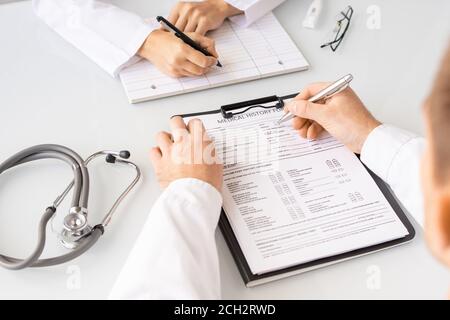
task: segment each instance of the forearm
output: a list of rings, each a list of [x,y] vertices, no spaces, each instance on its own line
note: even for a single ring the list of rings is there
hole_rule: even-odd
[[[367,166],[390,186],[399,200],[420,225],[423,227],[424,212],[423,211],[423,195],[421,185],[420,168],[422,155],[425,148],[425,140],[415,134],[387,125],[381,125],[372,131],[367,138],[363,146],[361,154],[361,159]]]
[[[215,232],[220,214],[222,199],[220,193],[212,186],[202,181],[194,179],[180,179],[170,184],[155,204],[145,225],[113,289],[110,299],[220,299],[220,280],[218,259],[215,241]]]

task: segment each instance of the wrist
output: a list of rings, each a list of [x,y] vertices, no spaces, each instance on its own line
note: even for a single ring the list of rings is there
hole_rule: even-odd
[[[382,124],[382,123],[374,118],[372,119],[370,119],[367,124],[367,130],[365,135],[364,140],[365,141],[372,131]]]
[[[162,177],[158,177],[159,182],[160,186],[164,189],[176,181],[183,180],[197,180],[210,185],[216,189],[220,193],[222,189],[223,174],[221,166],[219,166],[210,171],[203,171],[202,168],[196,168],[195,170],[188,172],[170,172],[174,170],[168,169],[170,175]]]
[[[168,183],[168,186],[185,181],[188,182],[194,182],[198,184],[199,183],[206,185],[214,189],[220,194],[221,194],[222,190],[222,185],[221,180],[219,181],[215,181],[215,180],[208,177],[199,176],[193,175],[189,175],[191,176],[181,176],[174,179]]]
[[[144,42],[139,49],[137,53],[137,55],[141,57],[146,59],[151,60],[154,51],[155,45],[154,46],[155,40],[157,43],[157,39],[165,31],[161,29],[157,29],[153,31],[147,36],[147,37]]]

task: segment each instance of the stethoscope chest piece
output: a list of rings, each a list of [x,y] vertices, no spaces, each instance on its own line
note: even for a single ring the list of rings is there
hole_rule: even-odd
[[[83,241],[92,231],[92,227],[88,225],[87,216],[87,212],[83,208],[77,207],[72,207],[69,214],[64,218],[63,225],[63,229],[59,236],[60,240],[64,247],[70,249],[74,249],[78,247]]]

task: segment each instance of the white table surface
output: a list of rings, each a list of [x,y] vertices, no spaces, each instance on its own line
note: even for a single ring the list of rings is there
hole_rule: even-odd
[[[450,4],[448,0],[423,1],[415,0],[361,0],[351,3],[356,11],[350,30],[337,53],[318,47],[326,38],[335,16],[349,1],[327,1],[318,28],[314,30],[303,29],[300,25],[310,1],[289,0],[274,11],[313,67],[308,71],[133,105],[129,105],[119,81],[112,78],[52,31],[34,16],[29,1],[0,5],[0,109],[0,160],[28,146],[43,143],[57,143],[69,146],[85,156],[100,149],[130,149],[134,160],[141,166],[145,177],[139,188],[119,211],[101,241],[85,255],[73,262],[56,267],[15,272],[0,269],[0,298],[106,298],[159,192],[148,157],[148,152],[158,131],[168,129],[167,120],[171,115],[212,109],[221,105],[271,94],[283,95],[296,92],[309,82],[335,79],[339,76],[351,72],[355,78],[353,86],[370,109],[379,119],[416,132],[422,132],[420,106],[429,88],[440,57],[448,41]],[[221,268],[223,298],[254,299],[369,298],[446,298],[449,282],[448,272],[434,260],[427,250],[422,231],[416,224],[417,239],[406,245],[251,289],[246,289],[220,232],[217,236]],[[0,253],[18,256],[25,256],[35,244],[36,226],[42,212],[71,178],[71,173],[64,165],[48,161],[3,174],[0,181]],[[92,179],[91,218],[99,220],[131,173],[121,169],[108,169],[97,162]],[[149,17],[169,11],[171,1],[116,1],[114,1],[119,5]],[[367,28],[367,10],[372,4],[379,7],[381,15],[381,28],[374,30]],[[55,235],[50,234],[45,255],[64,252],[57,243]],[[58,212],[65,215],[67,206]]]

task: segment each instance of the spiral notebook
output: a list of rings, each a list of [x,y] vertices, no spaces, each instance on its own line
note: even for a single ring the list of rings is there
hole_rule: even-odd
[[[223,68],[215,67],[204,76],[175,79],[161,73],[156,67],[146,60],[142,60],[122,70],[120,74],[120,78],[130,102],[134,103],[166,97],[205,89],[248,81],[308,69],[309,65],[305,58],[287,33],[272,13],[270,13],[247,28],[239,26],[229,21],[225,22],[222,27],[207,34],[215,40],[217,49]]]

